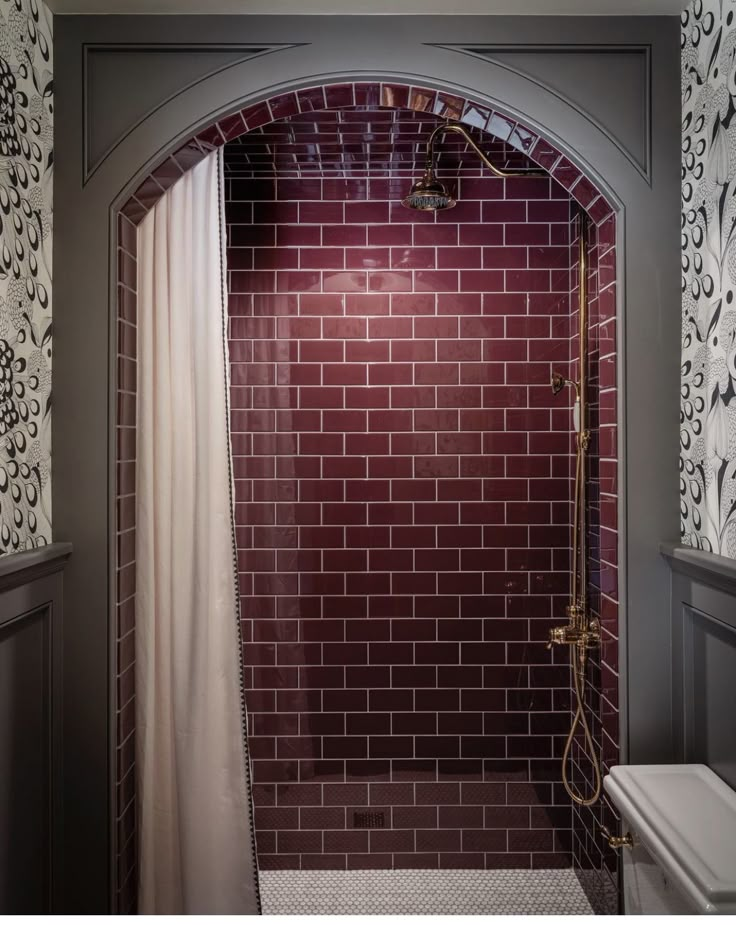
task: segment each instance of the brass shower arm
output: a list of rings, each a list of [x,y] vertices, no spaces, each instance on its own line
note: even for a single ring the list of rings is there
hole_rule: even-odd
[[[448,132],[459,134],[464,138],[487,168],[497,177],[502,178],[528,176],[548,176],[547,171],[536,168],[523,169],[515,171],[502,169],[494,165],[474,140],[465,127],[458,123],[449,122],[441,124],[432,131],[427,143],[426,170],[433,171],[435,154],[435,143],[439,136]]]

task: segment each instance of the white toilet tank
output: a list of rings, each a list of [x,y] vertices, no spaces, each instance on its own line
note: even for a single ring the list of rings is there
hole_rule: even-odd
[[[605,788],[622,817],[622,831],[633,835],[633,848],[622,848],[625,914],[661,915],[666,914],[736,914],[736,793],[705,765],[635,765],[614,767],[604,781]]]

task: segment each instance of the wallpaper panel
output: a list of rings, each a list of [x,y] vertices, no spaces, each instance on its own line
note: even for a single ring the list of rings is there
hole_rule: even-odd
[[[50,446],[51,442],[51,273],[53,152],[52,16],[39,0],[0,0],[0,554],[19,551],[51,542]]]

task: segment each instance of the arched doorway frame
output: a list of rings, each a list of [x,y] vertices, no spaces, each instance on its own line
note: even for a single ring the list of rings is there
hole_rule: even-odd
[[[79,909],[97,910],[110,891],[102,867],[108,865],[109,819],[102,806],[110,803],[109,689],[116,682],[98,653],[115,647],[111,608],[114,584],[114,542],[105,542],[114,513],[114,399],[105,388],[114,359],[115,270],[110,260],[110,243],[115,237],[114,212],[165,154],[213,119],[272,94],[329,80],[396,80],[445,89],[520,115],[529,127],[537,127],[606,191],[617,210],[618,316],[621,428],[618,452],[628,468],[620,521],[630,535],[621,559],[628,586],[622,607],[630,609],[628,652],[637,669],[629,673],[632,703],[648,707],[633,711],[620,737],[630,743],[630,759],[639,762],[672,761],[670,725],[653,718],[669,715],[667,659],[652,670],[650,655],[667,635],[669,571],[657,552],[662,537],[676,537],[678,358],[679,331],[678,288],[679,99],[676,85],[679,46],[677,17],[639,17],[633,46],[630,20],[612,17],[391,17],[337,17],[98,17],[58,17],[55,34],[57,105],[55,204],[57,228],[67,229],[55,242],[55,301],[56,305],[54,505],[56,537],[73,541],[76,552],[65,577],[66,859],[68,891]],[[90,99],[84,64],[88,50],[150,52],[157,63],[145,71],[171,77],[170,63],[194,47],[243,48],[280,39],[294,43],[237,64],[185,88],[125,133],[123,140],[87,179],[78,156],[101,105],[114,105],[115,94],[129,89],[114,67],[109,68]],[[651,143],[650,169],[644,177],[602,129],[612,92],[607,52],[626,54],[642,50],[648,63],[650,103],[643,128]],[[597,61],[590,120],[574,103],[554,91],[556,61],[586,51]],[[543,78],[533,80],[484,54],[467,54],[470,44],[477,48],[537,54]],[[138,82],[136,92],[148,100],[145,84]],[[626,315],[637,321],[627,337]]]
[[[429,119],[460,122],[523,153],[565,189],[571,198],[588,216],[597,240],[598,228],[606,227],[605,238],[615,246],[616,211],[587,175],[555,145],[503,110],[442,90],[395,81],[351,82],[342,78],[334,82],[284,91],[216,118],[164,154],[116,211],[117,253],[117,345],[116,434],[117,519],[121,517],[120,504],[130,506],[131,462],[119,454],[130,454],[122,435],[129,435],[135,426],[134,406],[131,400],[130,370],[135,362],[135,339],[131,330],[135,322],[135,295],[132,288],[135,228],[170,186],[210,152],[254,130],[293,116],[308,119],[311,112],[354,107],[381,107],[426,113]],[[134,578],[121,581],[121,576],[134,573],[134,563],[120,561],[122,543],[116,542],[116,636],[119,640],[133,618]],[[118,681],[112,696],[119,698],[122,677],[126,676],[130,685],[131,664],[121,664],[118,646],[111,672]],[[606,422],[606,428],[616,429],[615,412]],[[612,626],[615,607],[609,613],[609,631]],[[129,548],[132,530],[124,533]],[[609,300],[615,293],[615,284],[608,292]],[[609,301],[609,310],[615,312],[615,303]],[[124,846],[116,845],[119,858]],[[114,713],[118,714],[122,705],[118,702]],[[114,533],[119,540],[119,523]],[[124,743],[116,742],[119,753]]]

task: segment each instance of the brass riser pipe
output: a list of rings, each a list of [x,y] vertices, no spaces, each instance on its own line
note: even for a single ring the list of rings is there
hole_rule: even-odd
[[[587,450],[589,437],[588,422],[588,311],[587,278],[588,266],[586,240],[586,220],[581,211],[579,233],[579,352],[580,418],[577,439],[577,457],[579,461],[579,515],[576,521],[580,534],[579,538],[580,558],[580,581],[578,587],[580,614],[583,620],[587,613],[587,535],[586,531],[587,473]]]

